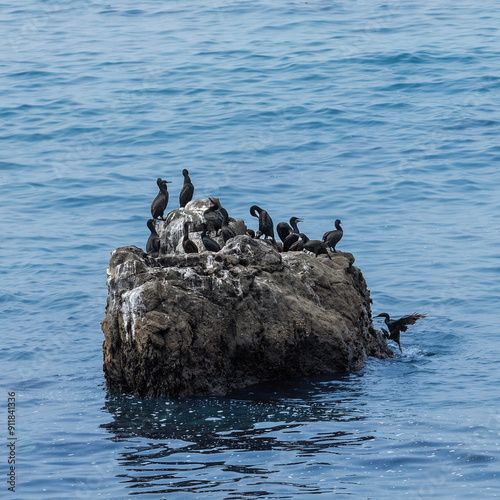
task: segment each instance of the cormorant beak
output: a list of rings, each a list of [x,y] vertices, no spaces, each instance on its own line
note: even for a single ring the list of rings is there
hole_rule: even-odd
[[[172,183],[172,181],[163,181],[166,183]]]
[[[380,314],[378,315],[373,317],[375,318],[382,317],[382,315]]]
[[[303,222],[303,219],[301,218],[297,218],[297,222]]]

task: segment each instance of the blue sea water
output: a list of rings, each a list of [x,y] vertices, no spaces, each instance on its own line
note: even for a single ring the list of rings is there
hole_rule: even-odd
[[[7,0],[0,3],[0,187],[0,308],[1,312],[0,497],[26,499],[158,499],[329,498],[338,495],[354,498],[491,498],[500,496],[499,300],[500,296],[500,11],[496,2],[320,0],[278,2],[224,0],[180,2],[25,1],[20,4]],[[352,252],[371,289],[374,313],[386,311],[395,316],[417,311],[429,314],[402,336],[403,352],[386,361],[370,359],[365,368],[349,375],[285,381],[245,390],[224,398],[144,399],[107,392],[102,372],[102,321],[107,297],[106,269],[111,250],[130,243],[144,248],[148,233],[146,223],[158,176],[171,180],[171,208],[175,207],[184,167],[189,169],[198,197],[218,196],[233,217],[250,220],[248,209],[254,202],[268,210],[276,223],[293,215],[305,218],[301,229],[316,238],[342,218],[345,233],[338,249]],[[7,392],[16,393],[16,493],[8,492]]]

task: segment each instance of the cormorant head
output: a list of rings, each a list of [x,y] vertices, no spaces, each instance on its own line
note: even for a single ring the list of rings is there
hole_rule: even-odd
[[[221,208],[220,202],[217,199],[210,197],[209,196],[210,206],[209,208],[214,208],[216,209]]]
[[[182,173],[184,177],[185,177],[189,175],[189,173],[187,169],[183,169]]]
[[[158,178],[156,182],[157,182],[158,187],[160,187],[163,181],[161,178]]]
[[[166,193],[167,189],[167,184],[172,182],[170,181],[162,180],[160,184],[159,185],[160,190],[164,190]]]
[[[390,319],[390,318],[389,314],[385,313],[380,313],[379,315],[375,316],[375,318],[378,317],[384,317],[388,322]]]
[[[296,217],[292,217],[290,220],[290,224],[293,224],[293,222],[303,222],[303,219]]]
[[[340,219],[336,219],[335,223],[335,227],[338,229],[340,229],[341,220]]]

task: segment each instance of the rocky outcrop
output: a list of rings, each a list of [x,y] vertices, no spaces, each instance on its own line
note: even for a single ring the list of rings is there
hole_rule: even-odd
[[[369,293],[360,270],[353,266],[354,258],[349,252],[316,257],[300,252],[279,253],[269,242],[240,235],[230,240],[220,252],[192,254],[171,253],[178,247],[181,231],[175,243],[173,227],[167,219],[172,246],[155,259],[133,245],[117,249],[112,254],[108,270],[108,301],[102,327],[105,338],[103,345],[105,377],[108,385],[124,392],[150,396],[224,395],[234,389],[269,380],[352,371],[362,367],[368,356],[383,358],[393,355],[384,338],[372,326]]]

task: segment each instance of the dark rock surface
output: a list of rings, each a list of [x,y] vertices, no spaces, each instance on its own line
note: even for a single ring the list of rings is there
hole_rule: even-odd
[[[123,247],[113,251],[108,270],[108,301],[102,327],[105,338],[103,345],[105,377],[108,385],[124,392],[150,396],[221,395],[252,384],[278,379],[352,371],[362,367],[368,356],[386,358],[393,355],[384,338],[372,326],[369,293],[360,270],[353,266],[354,258],[348,253],[332,254],[332,261],[325,256],[315,257],[302,252],[280,253],[268,242],[240,235],[230,240],[219,253],[204,252],[199,254],[165,253],[154,259],[135,246]],[[172,247],[176,249],[182,233],[179,229],[177,241]]]

